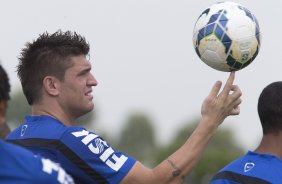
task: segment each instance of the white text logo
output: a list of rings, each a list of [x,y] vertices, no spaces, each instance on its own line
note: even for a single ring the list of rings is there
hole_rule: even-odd
[[[28,126],[29,125],[23,125],[21,131],[21,135],[22,137],[25,133]]]
[[[71,133],[76,137],[82,137],[84,138],[80,141],[85,145],[88,146],[89,149],[92,153],[97,154],[101,154],[99,158],[111,168],[116,171],[118,171],[126,161],[128,159],[126,156],[122,155],[119,157],[114,154],[114,150],[104,141],[97,135],[93,133],[91,133],[85,130],[80,131]]]
[[[255,164],[251,162],[247,162],[244,167],[244,172],[247,172],[254,168]]]

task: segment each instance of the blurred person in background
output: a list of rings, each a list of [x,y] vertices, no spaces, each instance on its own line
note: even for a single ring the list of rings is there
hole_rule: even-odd
[[[4,139],[10,132],[10,129],[7,123],[6,122],[6,111],[8,106],[8,102],[10,99],[10,85],[8,76],[1,64],[0,66],[0,139]]]
[[[11,144],[7,143],[0,139],[0,183],[3,184],[74,184],[73,179],[57,164],[48,159],[42,158],[40,156],[36,156],[30,151],[16,145]],[[10,130],[6,122],[6,113],[8,105],[8,101],[10,98],[9,94],[10,90],[10,85],[8,76],[1,64],[0,66],[0,124],[1,122],[0,131],[2,137],[6,137],[6,135]]]
[[[256,150],[252,151],[248,151],[245,155],[232,162],[219,171],[212,179],[210,182],[210,184],[257,184],[281,184],[282,182],[282,135],[282,81],[278,81],[270,84],[263,89],[258,100],[258,104],[257,108],[259,117],[263,132],[263,135],[260,143]]]

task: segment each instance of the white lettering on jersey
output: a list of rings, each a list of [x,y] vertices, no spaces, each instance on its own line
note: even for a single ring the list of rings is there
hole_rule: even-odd
[[[106,162],[106,164],[113,169],[113,170],[118,171],[126,161],[128,158],[123,155],[120,156],[122,157],[117,157],[114,153],[112,157],[111,158],[116,162],[112,162],[109,158]],[[108,150],[111,149],[110,147]],[[104,154],[106,152],[105,150]],[[101,155],[102,156],[105,154]]]
[[[71,133],[76,137],[84,137],[81,141],[84,145],[88,146],[89,149],[92,153],[97,154],[101,154],[100,159],[113,170],[117,171],[121,168],[128,158],[127,156],[121,155],[119,158],[118,156],[114,154],[114,150],[104,141],[97,135],[93,133],[91,133],[85,130],[80,131]],[[93,139],[95,144],[93,145],[91,141],[93,141]]]
[[[63,169],[57,164],[48,159],[43,158],[41,159],[43,167],[42,170],[46,173],[51,175],[53,171],[58,173],[57,179],[59,183],[64,184],[74,184],[74,183],[71,177],[67,174],[66,173],[64,169]]]

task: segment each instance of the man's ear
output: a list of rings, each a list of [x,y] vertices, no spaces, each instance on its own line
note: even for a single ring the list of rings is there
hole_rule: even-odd
[[[46,76],[43,80],[43,88],[46,93],[52,96],[55,96],[59,94],[59,85],[60,81],[55,77],[51,76]]]

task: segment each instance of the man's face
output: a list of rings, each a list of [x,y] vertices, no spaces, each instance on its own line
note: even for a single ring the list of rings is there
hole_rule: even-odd
[[[64,80],[60,82],[60,87],[59,102],[65,112],[72,118],[77,118],[92,110],[94,107],[92,90],[92,86],[96,86],[97,82],[93,75],[90,73],[91,65],[84,55],[80,55],[82,56],[71,57],[72,66],[66,70]]]

